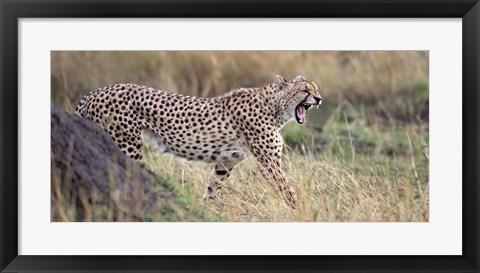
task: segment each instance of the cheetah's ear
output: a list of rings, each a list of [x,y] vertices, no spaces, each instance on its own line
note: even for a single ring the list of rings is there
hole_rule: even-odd
[[[285,79],[281,76],[280,75],[276,75],[275,78],[275,84],[280,87],[284,86],[286,83]]]
[[[295,81],[299,81],[302,82],[306,81],[306,77],[301,75],[299,75],[295,77]]]

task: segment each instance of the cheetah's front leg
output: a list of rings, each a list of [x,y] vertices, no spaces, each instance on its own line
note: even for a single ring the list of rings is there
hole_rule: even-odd
[[[295,209],[298,207],[297,197],[293,188],[294,187],[289,186],[285,175],[281,167],[281,156],[283,145],[282,137],[276,132],[273,133],[264,135],[274,136],[270,139],[261,137],[254,139],[250,144],[249,142],[250,149],[259,164],[259,168],[265,179],[271,183],[275,190],[279,193],[289,206]]]
[[[289,206],[295,209],[298,207],[297,197],[293,188],[294,187],[289,186],[283,170],[281,169],[281,165],[280,161],[269,158],[260,157],[259,159],[257,156],[257,161],[260,163],[259,168],[262,174],[266,180],[270,182],[275,189],[279,193]]]

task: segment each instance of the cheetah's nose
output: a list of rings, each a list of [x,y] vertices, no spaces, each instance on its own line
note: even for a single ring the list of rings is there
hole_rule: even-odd
[[[319,96],[315,96],[314,99],[316,100],[317,104],[321,104],[322,98]]]

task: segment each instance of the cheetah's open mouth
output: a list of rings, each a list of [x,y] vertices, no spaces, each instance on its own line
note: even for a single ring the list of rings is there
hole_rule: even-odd
[[[307,111],[311,106],[312,105],[304,102],[306,101],[303,101],[296,107],[295,112],[296,121],[300,124],[302,124],[306,122],[306,117]]]

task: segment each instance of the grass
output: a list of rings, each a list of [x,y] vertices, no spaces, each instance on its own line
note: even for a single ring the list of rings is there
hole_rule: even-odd
[[[175,180],[163,175],[158,175],[157,180],[144,186],[122,184],[114,178],[114,174],[108,179],[112,189],[102,193],[98,188],[75,187],[72,182],[71,175],[71,169],[67,169],[66,175],[61,175],[60,170],[52,165],[51,212],[51,221],[56,222],[110,222],[115,221],[119,222],[142,221],[179,221],[196,222],[223,221],[223,219],[210,212],[203,206],[181,191]]]
[[[290,209],[274,192],[272,188],[261,176],[252,157],[238,165],[226,183],[220,199],[206,202],[201,200],[212,166],[199,162],[190,162],[157,152],[149,145],[145,146],[143,163],[171,187],[153,186],[155,192],[172,191],[178,195],[177,201],[162,214],[145,216],[144,221],[408,221],[429,221],[429,184],[428,53],[419,51],[305,52],[229,52],[191,51],[187,52],[52,52],[52,102],[71,112],[80,97],[90,90],[112,83],[132,82],[190,95],[209,97],[219,95],[235,87],[260,85],[271,82],[275,74],[291,77],[301,74],[320,83],[325,104],[318,109],[309,111],[307,124],[302,126],[295,123],[287,124],[281,131],[286,144],[283,160],[283,167],[290,182],[297,191],[301,207],[297,210]],[[62,208],[69,205],[54,203]]]
[[[301,208],[297,210],[290,209],[274,192],[270,186],[260,175],[253,159],[249,159],[235,168],[231,177],[225,184],[224,191],[219,199],[206,202],[203,206],[209,211],[230,221],[392,221],[425,221],[428,217],[428,189],[425,182],[420,180],[410,161],[399,160],[394,157],[378,156],[372,162],[372,157],[360,154],[354,159],[343,154],[330,154],[324,155],[314,152],[302,154],[289,150],[284,157],[284,168],[299,197]],[[172,174],[170,179],[180,185],[182,193],[192,197],[197,203],[202,203],[201,198],[208,180],[211,166],[201,163],[178,160],[170,156],[150,150],[146,152],[145,161],[153,172],[164,172]]]

